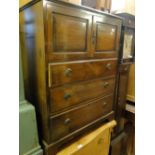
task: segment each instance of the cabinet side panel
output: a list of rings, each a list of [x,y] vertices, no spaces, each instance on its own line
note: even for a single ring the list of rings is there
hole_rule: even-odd
[[[20,12],[20,37],[21,41],[23,65],[24,75],[24,82],[25,86],[26,98],[28,100],[32,103],[35,104],[38,115],[41,121],[39,127],[43,126],[42,127],[43,132],[42,130],[44,140],[48,142],[48,119],[48,114],[46,98],[46,84],[45,55],[44,31],[43,12],[43,7],[42,2],[39,2],[35,4],[24,10]]]

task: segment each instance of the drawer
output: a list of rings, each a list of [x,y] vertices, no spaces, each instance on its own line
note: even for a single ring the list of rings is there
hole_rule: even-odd
[[[52,113],[63,109],[71,106],[79,104],[84,101],[93,99],[97,97],[100,97],[111,94],[114,92],[115,84],[115,78],[109,78],[107,79],[103,79],[91,80],[70,85],[66,85],[61,87],[53,88],[55,89],[50,89],[50,109],[50,113]]]
[[[48,75],[49,81],[48,79],[49,85],[48,83],[49,87],[54,86],[62,85],[63,84],[75,82],[85,80],[87,80],[100,77],[107,76],[115,75],[116,71],[117,64],[117,60],[88,60],[86,61],[75,61],[64,63],[49,63],[48,68]]]
[[[50,118],[51,139],[51,141],[55,141],[77,130],[100,118],[112,111],[113,101],[113,95],[109,95],[101,99],[99,99],[93,102],[91,102],[88,104],[79,107],[79,108],[69,111],[71,112],[66,112],[62,114],[57,115]]]

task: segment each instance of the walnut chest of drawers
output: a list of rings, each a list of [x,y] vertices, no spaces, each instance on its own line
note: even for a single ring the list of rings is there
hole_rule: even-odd
[[[39,126],[40,136],[44,145],[46,154],[51,155],[56,154],[56,149],[64,143],[76,136],[96,126],[106,120],[113,119],[114,113],[113,109],[115,96],[116,77],[118,61],[118,55],[122,20],[118,17],[85,7],[54,0],[35,0],[20,9],[20,37],[22,49],[23,66],[26,98],[32,102],[36,107]]]

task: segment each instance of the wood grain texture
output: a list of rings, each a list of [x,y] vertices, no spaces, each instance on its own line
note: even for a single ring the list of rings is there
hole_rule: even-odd
[[[95,43],[93,48],[94,52],[94,56],[99,55],[103,53],[109,53],[113,52],[114,53],[118,56],[118,52],[119,48],[120,36],[121,28],[120,30],[121,23],[116,20],[106,16],[94,16],[93,21],[93,32],[95,36]]]
[[[103,59],[99,60],[79,61],[66,62],[60,63],[49,63],[48,65],[49,83],[49,87],[59,86],[59,85],[76,82],[87,80],[90,80],[96,78],[100,78],[104,76],[112,76],[116,75],[117,61],[116,59],[109,60],[107,59]]]
[[[19,0],[19,8],[23,7],[23,6],[32,1],[33,0]]]
[[[108,155],[111,133],[112,128],[116,125],[116,122],[114,121],[112,121],[108,123],[104,125],[103,125],[95,130],[91,132],[86,135],[85,135],[76,141],[59,152],[58,151],[57,155],[66,155],[70,154],[75,155],[88,155],[86,154],[93,155]]]
[[[97,23],[97,35],[96,40],[97,38],[96,43],[96,50],[99,51],[111,51],[115,50],[115,46],[116,30],[117,32],[116,26],[111,25],[109,24],[105,24]]]
[[[55,88],[56,89],[50,89],[50,99],[49,103],[50,103],[49,109],[50,107],[50,112],[56,112],[62,110],[64,110],[64,108],[69,108],[67,107],[74,106],[80,104],[85,101],[89,101],[95,98],[103,96],[114,93],[115,79],[116,78],[110,78],[108,79],[103,79],[88,81],[80,83],[73,84]],[[95,90],[95,94],[94,92]]]
[[[82,52],[86,51],[87,45],[87,30],[88,24],[87,20],[81,19],[76,17],[76,18],[71,16],[58,14],[57,13],[53,13],[53,22],[54,28],[53,26],[54,32],[53,36],[54,40],[54,46],[53,48],[54,52],[64,51],[69,52],[84,51]]]
[[[127,96],[127,100],[132,101],[130,102],[135,102],[135,64],[131,64],[133,65],[130,65],[129,77],[128,84]]]
[[[55,3],[48,2],[46,6],[48,10],[47,15],[47,27],[46,31],[47,41],[47,46],[49,61],[56,61],[65,60],[82,59],[88,59],[94,57],[99,58],[108,57],[110,58],[111,56],[116,58],[118,53],[120,35],[120,31],[121,21],[111,17],[105,16],[96,16],[91,12],[87,12],[83,10],[75,8],[73,9],[70,7],[63,6],[63,10],[58,7],[58,5],[53,4]],[[102,31],[100,27],[98,34],[97,32],[97,22],[101,22],[101,24],[105,24],[102,28]],[[101,47],[104,53],[96,53],[97,49],[95,49],[96,46],[96,40],[99,39],[97,42],[98,49],[101,50]],[[110,24],[112,28],[106,27],[106,24]],[[103,30],[104,35],[103,36],[99,35]],[[112,33],[114,33],[114,36],[111,36]],[[69,32],[67,28],[71,29],[70,30]],[[93,28],[93,33],[92,31]]]
[[[56,55],[65,52],[66,54],[69,53],[83,52],[88,54],[88,52],[90,49],[90,45],[89,43],[91,31],[91,25],[92,19],[91,15],[90,15],[83,11],[83,12],[79,9],[74,10],[74,9],[68,7],[62,6],[60,6],[64,8],[62,9],[53,3],[48,2],[50,3],[47,3],[47,31],[47,42],[48,42],[47,46],[48,52],[52,55]]]
[[[112,111],[113,96],[109,96],[102,99],[98,99],[95,103],[95,101],[86,105],[84,105],[77,109],[73,110],[69,112],[65,112],[65,113],[60,115],[51,117],[51,121],[50,119],[52,132],[51,137],[51,141],[55,141],[78,129],[97,119],[111,111]]]
[[[125,110],[126,100],[127,88],[128,80],[129,68],[129,64],[120,64],[119,67],[118,82],[118,90],[117,99],[116,114],[116,119],[118,123],[116,129],[117,127],[117,133],[121,132],[124,128],[124,116]]]

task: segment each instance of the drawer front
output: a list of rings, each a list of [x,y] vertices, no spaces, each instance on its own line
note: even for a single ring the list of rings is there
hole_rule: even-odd
[[[113,103],[113,95],[109,95],[111,96],[107,96],[101,99],[99,99],[93,102],[86,105],[82,106],[79,108],[58,116],[50,119],[51,135],[51,141],[55,141],[61,138],[62,138],[68,134],[73,132],[78,129],[85,126],[106,114],[109,114],[107,113],[111,112]]]
[[[100,60],[96,61],[90,60],[92,61],[78,61],[66,63],[56,63],[54,64],[50,63],[48,67],[49,79],[49,87],[54,86],[60,85],[64,84],[78,81],[87,80],[100,77],[107,76],[115,75],[116,71],[117,64],[117,60]]]
[[[58,87],[53,89],[50,89],[50,111],[51,113],[54,112],[61,110],[70,106],[72,106],[80,103],[84,101],[93,99],[97,97],[108,95],[113,93],[114,92],[115,80],[114,78],[109,78],[111,79],[103,79],[93,80],[85,82],[81,82],[76,84],[68,85],[62,87]]]

